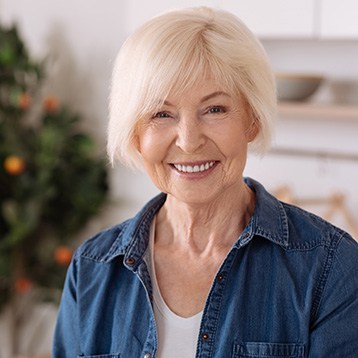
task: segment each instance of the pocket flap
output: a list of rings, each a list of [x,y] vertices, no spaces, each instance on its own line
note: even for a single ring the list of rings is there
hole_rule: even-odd
[[[304,358],[304,345],[297,343],[279,343],[257,342],[244,342],[236,345],[236,356],[244,358],[265,357],[290,358]]]
[[[108,354],[92,355],[78,355],[77,358],[120,358],[120,354],[118,353],[114,353],[112,354]]]

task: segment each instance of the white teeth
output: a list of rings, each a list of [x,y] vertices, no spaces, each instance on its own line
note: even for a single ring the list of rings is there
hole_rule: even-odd
[[[213,162],[208,162],[204,164],[192,166],[188,165],[174,164],[174,167],[179,171],[187,173],[195,173],[202,172],[209,169],[210,168],[215,164],[215,161],[211,161]]]

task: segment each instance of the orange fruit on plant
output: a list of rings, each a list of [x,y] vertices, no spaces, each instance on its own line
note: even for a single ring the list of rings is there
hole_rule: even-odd
[[[25,294],[31,290],[32,286],[32,282],[28,279],[25,277],[20,277],[16,279],[15,284],[15,291],[20,294]]]
[[[55,262],[59,264],[59,265],[66,266],[70,264],[71,260],[73,255],[72,250],[65,246],[60,246],[56,248],[54,252],[54,258]]]
[[[9,155],[5,160],[3,165],[6,172],[9,174],[14,176],[19,175],[23,173],[25,169],[25,162],[21,157],[14,155]]]
[[[29,108],[31,104],[31,98],[29,94],[27,93],[23,93],[19,95],[18,104],[18,105],[21,109],[25,110]]]
[[[54,112],[58,109],[59,105],[59,102],[57,98],[53,96],[49,96],[44,99],[43,104],[44,109],[49,112]]]

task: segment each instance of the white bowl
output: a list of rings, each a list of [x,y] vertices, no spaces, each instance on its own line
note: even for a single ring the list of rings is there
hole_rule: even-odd
[[[330,88],[333,95],[333,99],[335,103],[349,105],[358,105],[358,78],[354,79],[347,79],[335,80],[331,82]]]
[[[303,101],[307,99],[314,94],[322,82],[324,77],[320,75],[296,74],[292,73],[276,73],[276,78],[277,92],[278,100],[283,101]]]

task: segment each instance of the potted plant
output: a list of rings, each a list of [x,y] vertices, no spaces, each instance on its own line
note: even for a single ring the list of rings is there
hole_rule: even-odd
[[[106,164],[103,159],[96,154],[95,143],[91,136],[79,128],[81,118],[64,105],[55,97],[41,92],[41,81],[45,76],[45,64],[32,60],[15,27],[7,29],[0,26],[0,313],[6,309],[11,311],[11,330],[12,348],[14,355],[18,344],[16,331],[22,319],[21,313],[24,300],[59,300],[66,270],[71,259],[74,246],[71,242],[72,237],[93,216],[97,214],[106,198],[107,188]]]

